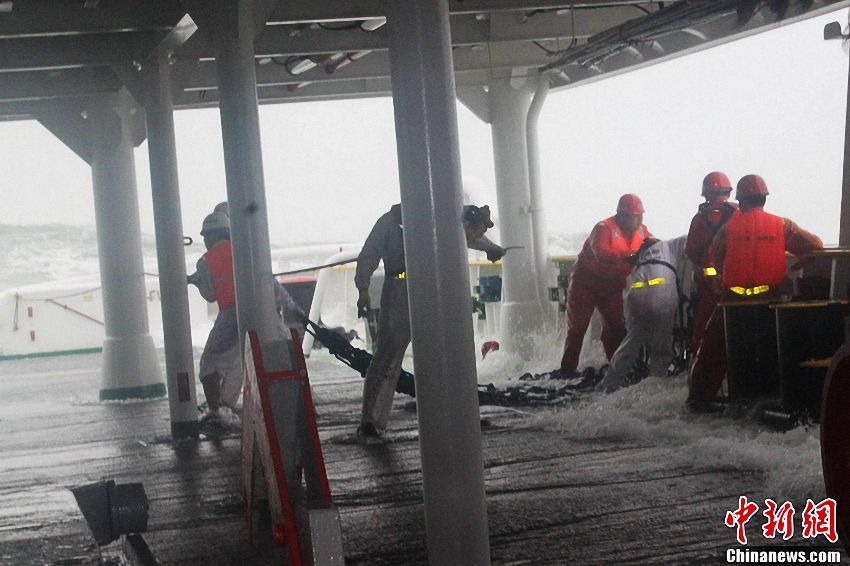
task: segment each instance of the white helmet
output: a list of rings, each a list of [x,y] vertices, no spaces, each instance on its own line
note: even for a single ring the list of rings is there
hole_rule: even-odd
[[[227,201],[222,201],[216,205],[213,211],[214,212],[221,212],[228,216],[229,218],[229,206]]]
[[[222,212],[213,212],[206,217],[203,222],[201,232],[202,236],[209,232],[217,230],[229,230],[230,228],[228,216]]]

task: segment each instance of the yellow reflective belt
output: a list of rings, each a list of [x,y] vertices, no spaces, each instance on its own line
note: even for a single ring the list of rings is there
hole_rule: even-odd
[[[397,275],[393,276],[393,279],[405,279],[406,277],[406,276],[405,272],[400,272],[402,273],[396,274]]]
[[[646,282],[639,281],[635,282],[630,286],[633,288],[642,288],[648,286],[661,285],[666,283],[666,279],[661,277],[651,279]]]
[[[731,287],[730,290],[736,294],[749,296],[764,293],[770,290],[770,288],[767,284],[754,287],[750,288],[746,288],[737,286],[735,287]]]
[[[708,277],[717,276],[717,271],[715,267],[707,267],[703,269],[704,275]]]

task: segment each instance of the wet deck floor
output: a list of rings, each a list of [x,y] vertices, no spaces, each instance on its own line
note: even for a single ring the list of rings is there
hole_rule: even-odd
[[[161,564],[263,564],[267,557],[247,544],[239,491],[239,432],[175,446],[170,442],[167,400],[121,404],[96,402],[99,385],[99,355],[0,362],[0,564],[96,564],[99,557],[68,488],[109,477],[118,483],[143,482],[151,504],[147,541]],[[764,491],[762,473],[723,465],[683,464],[675,446],[643,440],[575,440],[537,426],[530,412],[493,408],[483,410],[490,424],[483,429],[484,459],[493,564],[724,563],[726,549],[735,547],[734,532],[722,524],[725,511],[735,509],[739,494],[757,500],[772,496]],[[359,376],[331,361],[309,361],[332,492],[341,513],[346,564],[394,565],[426,563],[416,416],[401,397],[396,399],[390,442],[368,446],[349,441],[358,420],[361,386]],[[797,537],[790,542],[798,545],[808,542]]]

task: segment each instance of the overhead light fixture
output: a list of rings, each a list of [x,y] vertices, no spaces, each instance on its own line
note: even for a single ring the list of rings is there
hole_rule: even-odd
[[[13,10],[13,2],[10,0],[6,1],[0,1],[0,13],[11,13]]]
[[[297,75],[305,72],[317,66],[315,62],[308,58],[305,58],[290,66],[286,66],[290,74]]]
[[[272,62],[272,58],[270,57],[262,57],[258,59],[257,63],[260,65],[266,65]]]
[[[334,73],[337,70],[371,53],[371,50],[361,50],[356,52],[340,53],[334,54],[325,65],[325,71],[330,74]]]
[[[92,9],[97,8],[100,2],[100,0],[84,0],[83,8],[88,9]]]
[[[378,29],[386,24],[386,17],[381,17],[365,20],[360,24],[360,28],[364,31],[370,32],[374,31]]]
[[[312,81],[306,81],[304,82],[297,83],[295,84],[291,84],[287,85],[287,89],[289,92],[293,92],[310,84],[312,84]]]

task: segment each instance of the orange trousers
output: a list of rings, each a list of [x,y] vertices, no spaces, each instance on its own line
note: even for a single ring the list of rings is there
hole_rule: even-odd
[[[714,300],[715,306],[703,333],[701,343],[697,351],[694,365],[689,376],[689,389],[688,402],[705,402],[714,400],[725,377],[726,367],[725,322],[723,308],[717,305],[717,299]]]
[[[624,308],[621,282],[598,281],[592,282],[571,277],[567,298],[567,310],[566,314],[567,332],[564,351],[561,362],[561,371],[568,375],[575,372],[578,365],[583,339],[590,321],[594,308],[598,309],[603,319],[603,326],[601,338],[606,355],[609,361],[625,336]]]

